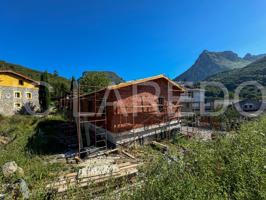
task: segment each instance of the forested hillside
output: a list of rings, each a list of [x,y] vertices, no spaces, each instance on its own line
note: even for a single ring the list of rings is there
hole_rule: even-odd
[[[58,75],[56,71],[52,74],[50,73],[48,73],[48,77],[49,83],[53,88],[52,98],[53,97],[57,97],[62,96],[65,92],[69,91],[70,85],[70,80],[67,79]],[[4,61],[0,61],[0,70],[10,70],[14,71],[31,78],[37,81],[40,81],[40,79],[42,72],[40,71],[34,70],[27,67],[16,64],[8,63]]]
[[[92,75],[97,73],[101,73],[105,74],[106,78],[108,78],[109,79],[111,83],[116,84],[118,84],[126,81],[122,80],[124,79],[122,78],[115,73],[110,71],[85,71],[82,76],[88,75]]]
[[[16,72],[20,73],[33,79],[37,81],[39,81],[42,72],[40,71],[34,70],[27,67],[16,64],[8,63],[4,61],[0,61],[0,70],[6,70],[4,69],[12,70]],[[52,84],[59,82],[62,82],[66,84],[69,84],[70,82],[69,80],[63,77],[59,76],[55,72],[55,74],[48,73],[49,79],[50,80]]]
[[[209,81],[215,81],[223,83],[229,90],[233,90],[234,89],[240,84],[246,81],[257,81],[261,84],[265,86],[266,86],[266,57],[263,58],[241,69],[236,69],[216,74],[216,75],[207,78],[206,80]]]

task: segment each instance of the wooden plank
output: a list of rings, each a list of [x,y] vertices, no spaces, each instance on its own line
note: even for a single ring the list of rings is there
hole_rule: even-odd
[[[74,174],[76,175],[76,173],[66,175],[66,176],[70,176],[68,177],[63,179],[56,182],[52,183],[48,185],[47,184],[47,188],[52,187],[61,186],[59,185],[69,184],[77,182],[81,182],[88,181],[96,180],[108,177],[114,177],[114,178],[118,175],[123,174],[126,172],[130,172],[138,170],[135,168],[141,164],[138,164],[124,163],[124,165],[120,165],[120,167],[119,171],[106,174],[100,175],[91,176],[85,177],[78,179],[78,177],[77,176],[73,177]]]
[[[109,150],[105,152],[106,155],[117,152],[119,152],[119,149],[118,148],[114,148],[116,149]]]
[[[67,184],[61,185],[58,187],[53,189],[57,189],[58,192],[64,192],[68,190],[68,188],[73,187],[71,186],[84,187],[89,186],[91,184],[97,184],[110,180],[110,178],[114,178],[117,179],[119,178],[128,176],[136,174],[139,171],[136,169],[132,170],[125,170],[122,172],[118,173],[114,176],[115,175],[108,175],[104,176],[97,178],[99,177],[94,177],[93,179],[89,179],[85,178],[75,183],[74,182]]]
[[[165,145],[155,141],[154,140],[151,144],[158,149],[164,152],[168,151],[168,146]]]
[[[81,157],[76,156],[74,158],[77,163],[82,163],[84,161],[79,158]]]
[[[138,167],[143,164],[137,163],[139,164],[134,164],[127,166],[122,167],[119,169],[124,170],[125,170]]]
[[[70,173],[63,176],[63,177],[68,178],[69,177],[73,177],[77,176],[77,172],[73,172],[75,173]]]
[[[133,159],[137,159],[132,155],[123,150],[121,152],[127,156]]]
[[[119,166],[117,167],[121,168],[125,166],[129,166],[133,164],[130,162],[124,162],[117,165]]]

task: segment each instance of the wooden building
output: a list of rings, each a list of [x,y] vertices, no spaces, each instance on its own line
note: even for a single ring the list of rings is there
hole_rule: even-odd
[[[146,138],[163,137],[169,136],[170,133],[180,128],[180,119],[181,107],[179,102],[181,93],[183,93],[184,89],[164,75],[160,75],[152,77],[111,86],[86,94],[81,95],[78,89],[71,103],[73,103],[73,112],[76,119],[80,144],[80,148],[92,146],[107,146],[107,140],[115,145],[125,144],[129,144],[137,141],[144,142]],[[79,86],[82,87],[90,87],[88,86]]]

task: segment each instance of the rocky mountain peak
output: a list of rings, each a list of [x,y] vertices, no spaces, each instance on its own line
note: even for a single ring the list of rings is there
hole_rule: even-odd
[[[266,55],[266,54],[258,55],[254,55],[248,54],[243,58],[239,57],[238,54],[232,51],[212,52],[213,51],[204,50],[199,56],[194,64],[186,71],[175,79],[175,80],[180,81],[195,81],[195,82],[203,80],[208,77],[217,73],[229,70],[234,69],[242,68]]]

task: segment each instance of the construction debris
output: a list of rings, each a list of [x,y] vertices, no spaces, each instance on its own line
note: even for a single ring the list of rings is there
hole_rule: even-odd
[[[59,193],[65,192],[73,187],[77,187],[81,188],[86,187],[93,185],[98,185],[107,181],[111,179],[130,178],[134,177],[138,172],[138,168],[142,163],[137,162],[134,156],[124,151],[121,151],[122,154],[119,154],[121,150],[116,149],[105,152],[105,155],[94,158],[87,159],[82,161],[77,164],[73,165],[78,168],[78,171],[76,172],[65,174],[59,177],[55,182],[51,183],[46,186],[47,189],[55,191]]]
[[[117,148],[116,149],[112,149],[105,152],[105,155],[108,155],[112,153],[116,153],[120,150]]]
[[[82,159],[77,156],[74,157],[74,158],[76,162],[76,163],[80,163],[84,161],[80,160]]]
[[[130,158],[135,159],[137,159],[132,155],[123,150],[121,152]]]
[[[165,145],[155,141],[154,140],[151,144],[152,146],[161,151],[164,153],[168,151],[168,146]]]

